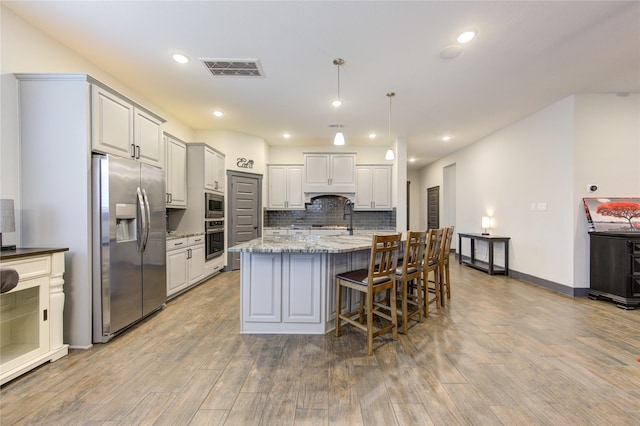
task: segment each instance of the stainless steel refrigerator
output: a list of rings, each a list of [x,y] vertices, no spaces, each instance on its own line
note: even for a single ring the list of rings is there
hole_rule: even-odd
[[[165,175],[163,170],[133,160],[107,155],[92,155],[93,200],[93,342],[106,342],[119,332],[164,306],[166,299],[166,252]]]

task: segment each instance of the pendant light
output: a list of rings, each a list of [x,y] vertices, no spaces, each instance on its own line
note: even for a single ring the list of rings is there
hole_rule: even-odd
[[[391,111],[392,97],[396,96],[395,95],[395,92],[390,92],[385,95],[389,98],[389,146],[387,151],[385,155],[385,160],[394,160],[395,158],[394,152],[392,148],[391,133]]]
[[[337,99],[332,102],[332,105],[339,109],[342,104],[340,94],[340,66],[344,65],[345,61],[341,58],[333,59],[333,64],[337,66],[337,70],[338,94]],[[339,128],[334,138],[334,145],[340,146],[345,144],[345,140],[344,135],[342,131],[342,125],[340,122],[337,127]],[[340,114],[338,111],[338,118],[340,118]]]

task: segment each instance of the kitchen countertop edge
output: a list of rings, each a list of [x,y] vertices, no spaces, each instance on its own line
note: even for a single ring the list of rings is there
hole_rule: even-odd
[[[42,255],[47,255],[60,252],[64,252],[69,251],[69,248],[18,248],[15,250],[8,250],[0,252],[0,260],[5,261],[17,259]]]

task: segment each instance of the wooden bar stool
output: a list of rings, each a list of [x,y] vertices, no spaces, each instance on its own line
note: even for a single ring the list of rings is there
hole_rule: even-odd
[[[419,283],[422,273],[422,266],[424,259],[424,254],[427,231],[409,231],[407,237],[404,247],[404,252],[402,265],[397,267],[396,272],[396,281],[400,283],[400,309],[399,314],[402,318],[402,330],[405,335],[408,331],[408,322],[411,317],[417,316],[418,323],[422,320],[423,310],[422,291],[418,289]],[[410,291],[410,287],[416,288],[416,292]]]
[[[447,234],[444,246],[442,261],[440,265],[440,274],[442,290],[442,298],[446,292],[446,298],[449,299],[451,298],[451,293],[450,274],[449,270],[451,245],[452,239],[454,232],[454,227],[452,226],[446,228]],[[443,307],[444,305],[444,299],[443,301]]]
[[[430,304],[435,303],[437,310],[440,306],[440,295],[439,260],[443,235],[443,229],[430,229],[427,235],[427,242],[424,253],[424,259],[422,271],[421,290],[423,292],[424,316],[428,317]],[[433,280],[428,279],[431,273],[433,273]],[[430,283],[433,283],[433,288],[431,288]],[[431,292],[434,296],[430,297]]]
[[[342,320],[366,332],[368,340],[368,352],[369,356],[373,355],[373,338],[392,330],[393,339],[397,340],[398,335],[396,297],[396,286],[395,279],[398,255],[401,241],[401,234],[393,234],[391,235],[374,235],[372,239],[369,268],[346,272],[336,275],[336,295],[337,299],[336,314],[336,336],[340,336]],[[344,287],[361,292],[360,308],[342,315],[342,287]],[[374,326],[374,315],[389,321],[389,325],[379,328]],[[391,291],[390,298],[383,298],[377,301],[375,295],[384,291]],[[363,324],[365,311],[366,311],[366,324]],[[353,319],[359,315],[359,322]]]

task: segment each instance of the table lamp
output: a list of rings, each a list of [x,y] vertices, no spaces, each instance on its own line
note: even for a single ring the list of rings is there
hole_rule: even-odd
[[[482,217],[482,228],[484,228],[484,233],[483,231],[482,235],[489,235],[489,231],[488,230],[491,226],[491,217],[484,216],[486,217]]]
[[[14,204],[14,200],[10,199],[0,199],[0,245],[2,251],[9,250],[15,250],[17,246],[13,245],[6,246],[2,245],[2,233],[7,232],[15,232],[15,223]]]

